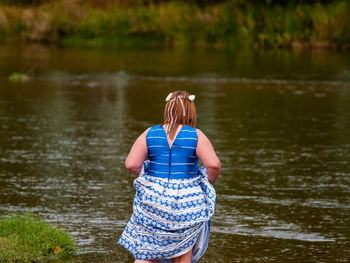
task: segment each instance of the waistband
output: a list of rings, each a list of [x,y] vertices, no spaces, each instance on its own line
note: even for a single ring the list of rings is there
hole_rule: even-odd
[[[198,172],[188,173],[170,174],[170,177],[169,174],[153,172],[152,171],[148,171],[147,173],[146,171],[146,175],[155,177],[159,178],[172,179],[189,179],[197,177],[199,174]]]

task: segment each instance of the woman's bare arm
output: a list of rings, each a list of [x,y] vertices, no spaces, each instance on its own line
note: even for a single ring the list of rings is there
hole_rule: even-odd
[[[206,168],[207,169],[208,179],[213,185],[219,176],[221,171],[221,165],[219,160],[210,141],[202,131],[198,129],[195,130],[197,130],[198,140],[197,144],[196,153],[198,157]]]
[[[125,161],[125,166],[131,173],[138,174],[140,173],[143,163],[147,156],[148,150],[146,140],[146,136],[149,129],[149,128],[143,132],[136,140],[133,145]]]

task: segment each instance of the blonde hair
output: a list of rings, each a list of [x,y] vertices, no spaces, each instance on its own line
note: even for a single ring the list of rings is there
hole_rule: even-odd
[[[194,102],[187,98],[191,95],[185,91],[175,91],[167,102],[165,106],[164,115],[164,121],[163,125],[168,124],[167,133],[172,141],[174,137],[177,129],[179,125],[187,125],[194,128],[196,127],[196,111]]]

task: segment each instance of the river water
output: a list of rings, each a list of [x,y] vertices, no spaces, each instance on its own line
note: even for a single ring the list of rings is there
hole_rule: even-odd
[[[164,99],[171,90],[185,90],[196,95],[198,126],[211,140],[222,163],[222,174],[215,186],[217,193],[217,207],[212,221],[211,236],[208,250],[200,262],[350,262],[350,53],[341,51],[254,51],[250,50],[226,51],[204,50],[147,50],[79,49],[37,45],[2,45],[0,49],[0,213],[32,211],[49,222],[60,225],[68,230],[82,249],[79,255],[63,262],[132,262],[132,256],[116,243],[131,214],[134,191],[132,184],[135,177],[124,169],[123,162],[135,138],[148,127],[162,122]],[[7,77],[14,72],[24,72],[34,67],[31,79],[22,83],[11,83]]]

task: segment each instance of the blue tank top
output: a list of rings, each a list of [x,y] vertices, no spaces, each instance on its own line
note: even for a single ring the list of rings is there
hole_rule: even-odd
[[[150,161],[147,173],[149,175],[163,178],[174,179],[184,179],[198,176],[198,158],[196,154],[197,141],[198,139],[196,129],[193,128],[187,125],[183,126],[174,140],[171,149],[169,146],[165,129],[160,124],[151,128],[150,129],[147,134],[146,139],[148,150],[148,158]]]

